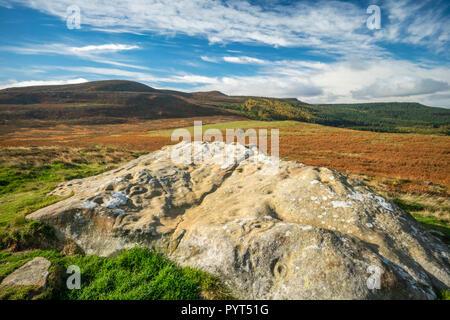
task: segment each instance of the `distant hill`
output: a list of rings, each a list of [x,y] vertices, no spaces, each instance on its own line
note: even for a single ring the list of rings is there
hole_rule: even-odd
[[[238,112],[252,119],[263,120],[297,120],[345,128],[383,132],[410,132],[441,134],[450,135],[450,110],[443,108],[435,108],[422,105],[418,103],[406,103],[394,102],[378,103],[314,105],[292,99],[257,98],[253,97],[241,103],[227,104],[221,105],[221,107]]]
[[[251,97],[244,100],[244,102],[231,104],[222,104],[220,107],[238,112],[251,119],[264,120],[288,120],[311,121],[315,116],[312,114],[310,109],[311,105],[306,104],[295,99],[281,99],[267,98]]]
[[[216,107],[212,104],[205,103],[198,99],[192,94],[174,91],[158,90],[137,82],[117,80],[111,81],[99,81],[68,85],[42,86],[11,88],[0,90],[0,123],[7,124],[13,121],[25,123],[30,120],[51,121],[62,121],[67,124],[93,124],[126,122],[132,119],[146,119],[177,118],[218,115],[230,115],[230,112]]]
[[[85,124],[118,123],[141,119],[179,118],[218,115],[237,115],[259,120],[295,120],[353,129],[392,132],[414,132],[450,135],[450,110],[425,106],[418,103],[399,103],[395,102],[379,103],[314,105],[294,99],[284,99],[237,96],[229,96],[217,91],[187,93],[173,90],[159,90],[137,82],[120,80],[107,80],[68,85],[21,87],[0,90],[0,124],[9,124],[13,123],[27,127],[32,121],[34,126],[48,123]]]
[[[14,87],[1,90],[0,91],[3,95],[7,93],[12,94],[40,93],[43,94],[53,92],[72,92],[83,91],[87,92],[104,91],[144,92],[156,92],[157,90],[144,84],[132,81],[120,80],[106,80],[102,81],[95,81],[82,83],[78,84],[58,85],[31,86],[27,87]]]
[[[387,102],[385,103],[339,104],[332,104],[320,105],[316,107],[316,112],[319,119],[317,123],[327,124],[327,125],[351,128],[361,130],[385,131],[390,132],[408,132],[437,133],[450,134],[450,109],[429,107],[419,103],[401,102]]]

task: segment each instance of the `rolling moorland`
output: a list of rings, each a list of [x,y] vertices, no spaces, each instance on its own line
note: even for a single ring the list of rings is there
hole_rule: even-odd
[[[216,91],[208,92],[187,93],[167,90],[158,90],[136,82],[115,80],[117,81],[101,81],[72,85],[27,87],[0,90],[0,123],[8,127],[36,127],[62,123],[71,125],[127,123],[140,119],[141,120],[206,116],[239,116],[257,120],[293,120],[354,129],[384,132],[404,132],[450,134],[450,110],[441,108],[432,108],[416,103],[380,103],[358,104],[314,105],[294,99],[280,99],[253,97],[228,96]]]
[[[132,250],[112,259],[108,259],[82,255],[73,244],[57,244],[50,228],[43,224],[26,220],[25,215],[62,199],[46,195],[60,182],[94,175],[116,167],[138,156],[176,142],[170,141],[171,129],[185,127],[191,130],[194,119],[203,121],[204,129],[215,128],[223,131],[227,128],[263,128],[280,130],[280,156],[285,159],[337,169],[360,179],[410,213],[423,225],[438,231],[443,240],[450,243],[450,204],[448,200],[450,180],[448,165],[450,149],[450,110],[428,107],[414,103],[387,103],[343,105],[313,105],[293,99],[281,99],[227,96],[219,92],[186,93],[154,89],[139,83],[124,81],[103,81],[74,85],[4,89],[0,91],[0,268],[0,280],[35,256],[46,256],[53,264],[48,291],[35,295],[32,287],[19,291],[0,291],[0,298],[122,299],[171,298],[230,298],[215,278],[196,270],[179,268],[159,255],[142,250]],[[64,267],[75,262],[85,269],[84,289],[75,294],[63,289]],[[101,296],[106,289],[111,294]],[[117,275],[112,270],[120,270]]]

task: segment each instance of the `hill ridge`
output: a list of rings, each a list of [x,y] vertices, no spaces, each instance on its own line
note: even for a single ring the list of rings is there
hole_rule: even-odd
[[[70,119],[78,117],[96,118],[96,121],[86,120],[94,124],[126,121],[131,118],[146,119],[173,118],[218,115],[235,115],[257,120],[295,120],[353,129],[387,132],[414,132],[450,135],[450,109],[430,107],[416,102],[383,102],[348,104],[310,104],[294,98],[280,98],[245,96],[230,96],[216,90],[199,92],[185,92],[172,90],[156,89],[138,82],[126,80],[103,80],[77,84],[12,88],[0,90],[0,123],[11,120],[27,120]]]

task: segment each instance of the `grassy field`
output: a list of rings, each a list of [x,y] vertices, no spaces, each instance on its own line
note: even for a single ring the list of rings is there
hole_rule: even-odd
[[[308,164],[329,167],[348,172],[411,181],[402,185],[405,190],[427,192],[440,187],[428,183],[441,184],[445,186],[450,185],[450,172],[447,167],[450,147],[450,137],[438,135],[427,135],[407,133],[379,133],[338,128],[295,121],[254,121],[244,120],[240,121],[227,117],[202,117],[204,118],[174,119],[166,119],[142,121],[131,124],[114,124],[98,126],[61,126],[36,128],[32,130],[18,130],[0,134],[0,147],[13,148],[18,146],[86,148],[97,145],[102,145],[119,149],[144,151],[148,152],[160,149],[164,145],[171,144],[170,135],[174,128],[186,128],[192,132],[193,120],[203,120],[204,129],[215,128],[223,131],[227,128],[234,129],[263,128],[280,130],[280,156],[286,159],[298,161]]]
[[[364,174],[401,180],[405,192],[410,191],[429,192],[445,194],[448,190],[447,186],[450,184],[450,172],[447,168],[450,149],[450,136],[390,133],[379,133],[338,128],[295,121],[245,121],[203,125],[203,132],[209,129],[216,129],[221,130],[225,138],[225,129],[239,129],[260,128],[269,130],[269,139],[271,129],[278,129],[280,136],[279,149],[281,158],[297,161],[311,165],[324,166],[350,173]],[[159,139],[166,138],[166,143],[171,143],[170,136],[173,130],[166,130],[151,130],[145,135],[150,139]],[[126,138],[131,139],[131,134],[114,138],[108,141],[118,146]],[[193,135],[193,127],[187,125],[186,129]]]
[[[0,239],[0,279],[36,256],[45,256],[53,262],[51,273],[51,284],[46,292],[36,298],[83,299],[138,299],[219,298],[228,297],[217,279],[196,270],[179,268],[156,253],[143,250],[126,251],[114,259],[108,259],[67,252],[64,248],[57,247],[51,228],[40,223],[27,221],[24,215],[62,199],[45,195],[60,182],[94,175],[114,168],[146,152],[153,151],[171,143],[170,136],[173,128],[184,127],[193,132],[193,119],[165,119],[145,121],[133,124],[120,124],[103,126],[45,127],[27,131],[10,132],[0,136]],[[442,233],[442,239],[448,243],[450,238],[450,218],[448,157],[450,152],[450,137],[434,135],[379,133],[344,129],[294,121],[236,121],[236,119],[207,117],[202,119],[205,124],[203,131],[214,128],[222,131],[226,129],[249,128],[280,129],[280,156],[286,159],[299,161],[306,164],[331,167],[361,179],[404,209],[412,213],[415,218],[426,226]],[[62,271],[69,264],[78,264],[87,276],[83,281],[83,290],[75,292],[66,292],[61,286],[66,276]],[[29,298],[33,288],[19,291],[0,291],[0,298]]]

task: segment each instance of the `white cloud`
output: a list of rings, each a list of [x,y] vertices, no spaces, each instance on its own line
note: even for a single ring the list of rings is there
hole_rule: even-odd
[[[225,2],[213,0],[174,1],[170,0],[109,0],[106,6],[103,2],[87,0],[79,0],[75,3],[81,8],[82,25],[108,30],[119,30],[123,32],[154,32],[170,36],[179,33],[207,38],[211,43],[238,42],[259,43],[275,46],[288,46],[313,47],[341,52],[360,52],[361,48],[375,52],[379,50],[375,45],[371,44],[371,37],[365,28],[365,20],[367,16],[365,9],[350,3],[335,1],[305,2],[294,3],[287,8],[281,4],[257,4],[235,0]],[[73,4],[72,0],[51,1],[41,0],[17,0],[12,1],[66,20],[66,8]]]
[[[296,97],[302,99],[319,96],[323,93],[323,89],[308,80],[297,78],[285,77],[277,75],[269,76],[258,75],[260,76],[236,77],[225,77],[221,78],[217,85],[213,85],[208,87],[203,87],[202,90],[221,90],[221,91],[229,94],[274,97]]]
[[[444,52],[449,40],[450,28],[444,11],[449,8],[449,3],[442,2],[402,0],[386,0],[380,3],[383,17],[381,30],[368,31],[365,25],[368,16],[364,6],[342,1],[297,2],[288,6],[270,1],[263,2],[200,0],[111,0],[106,4],[102,1],[79,0],[75,3],[81,8],[82,27],[109,32],[132,32],[140,35],[150,32],[171,36],[179,33],[208,39],[210,43],[229,43],[233,42],[254,43],[274,46],[303,47],[308,48],[308,54],[327,55],[332,57],[331,62],[288,60],[271,61],[248,56],[252,54],[230,49],[223,57],[217,54],[199,56],[202,61],[214,63],[252,64],[259,67],[254,75],[213,77],[197,74],[187,74],[166,70],[163,76],[152,74],[149,68],[134,65],[127,61],[111,59],[108,55],[140,49],[138,45],[111,43],[83,46],[55,44],[36,46],[14,47],[15,52],[27,54],[49,53],[69,55],[111,65],[118,68],[101,68],[85,67],[65,69],[72,73],[91,74],[98,76],[123,78],[155,84],[160,87],[183,85],[195,86],[195,90],[219,90],[229,94],[295,97],[314,103],[364,102],[369,101],[417,101],[434,105],[450,107],[449,89],[450,71],[449,65],[398,60],[380,45],[387,43],[404,43],[427,47]],[[72,0],[49,1],[43,0],[15,0],[10,3],[19,3],[65,20],[67,7],[73,4]],[[140,69],[139,72],[119,69],[118,67]]]
[[[227,57],[223,57],[223,59],[225,62],[241,64],[267,64],[268,62],[261,59],[245,56],[225,56]]]
[[[450,68],[446,66],[438,66],[427,64],[421,64],[400,60],[375,58],[364,61],[359,60],[348,60],[329,63],[310,61],[275,61],[263,66],[256,75],[241,77],[233,76],[220,78],[214,83],[196,87],[195,90],[201,91],[210,90],[219,90],[227,94],[284,97],[294,97],[312,103],[347,103],[385,101],[409,101],[420,102],[434,106],[450,107],[450,97],[445,95],[450,91]],[[438,98],[434,99],[435,94]]]
[[[118,77],[129,80],[148,82],[152,84],[172,83],[193,84],[197,85],[200,84],[214,84],[218,83],[217,78],[190,74],[179,74],[167,76],[158,76],[148,73],[130,71],[121,69],[90,67],[56,67],[59,69],[69,71],[72,73],[76,72],[81,73],[98,75],[110,77]]]
[[[62,70],[69,71],[72,73],[78,72],[79,73],[99,75],[103,76],[112,77],[119,77],[123,79],[138,81],[151,82],[157,82],[161,79],[149,73],[147,73],[130,71],[126,70],[110,68],[90,67],[56,67]]]
[[[450,88],[449,84],[444,81],[439,81],[428,78],[397,77],[396,77],[386,79],[378,79],[370,85],[358,90],[351,91],[354,98],[374,98],[397,97],[404,97],[435,93],[449,90]]]
[[[202,56],[200,57],[201,59],[202,60],[206,62],[217,63],[219,60],[216,58],[206,56]]]
[[[204,56],[200,56],[200,59],[206,62],[217,63],[221,61],[228,62],[226,63],[245,64],[257,64],[261,65],[265,64],[269,64],[272,62],[252,57],[244,56],[224,56],[220,58],[216,57]],[[226,50],[229,51],[231,50]]]
[[[424,1],[406,0],[399,1],[397,0],[386,0],[383,4],[383,8],[388,18],[388,22],[382,30],[377,35],[380,40],[386,40],[391,42],[404,43],[427,46],[441,52],[448,44],[450,29],[448,22],[448,16],[449,2],[425,0]]]
[[[11,3],[7,2],[9,1],[4,0],[0,0],[0,6],[5,7],[9,9],[13,8],[12,7]]]
[[[48,54],[74,56],[83,59],[105,64],[108,64],[123,67],[148,70],[148,68],[132,64],[120,62],[109,58],[105,58],[103,54],[111,54],[123,51],[129,51],[141,48],[136,45],[118,44],[108,44],[94,45],[80,46],[78,47],[60,43],[52,43],[50,44],[27,45],[17,46],[6,46],[0,47],[1,50],[6,51],[10,51],[19,54],[33,55],[38,54]]]
[[[166,78],[162,78],[160,81],[166,82],[192,84],[196,84],[200,83],[205,84],[216,84],[220,82],[214,77],[209,77],[198,75],[194,75],[186,74],[188,75],[183,75],[179,76],[177,75]]]
[[[427,105],[434,106],[438,106],[448,108],[450,108],[450,91],[447,91],[449,92],[435,94],[423,97],[422,102]]]
[[[126,51],[135,49],[139,49],[139,46],[134,45],[116,44],[105,44],[101,45],[91,45],[80,47],[67,47],[67,50],[74,53],[79,54],[79,53],[83,54],[88,53],[105,53],[122,51]]]
[[[21,54],[40,54],[44,53],[59,54],[65,54],[83,56],[89,56],[93,54],[102,53],[113,53],[121,51],[127,51],[135,49],[139,49],[140,47],[135,45],[117,44],[111,44],[91,45],[76,47],[65,44],[59,43],[51,43],[53,44],[33,45],[11,46],[3,46],[1,50],[6,50],[15,52]]]
[[[87,82],[89,80],[87,80],[83,78],[76,78],[78,79],[58,80],[38,80],[20,81],[16,81],[12,80],[7,83],[0,84],[0,89],[1,89],[16,87],[41,86],[46,85],[57,85],[74,84]]]
[[[371,59],[357,64],[353,61],[346,61],[329,64],[327,67],[319,72],[307,72],[312,82],[326,89],[325,92],[330,93],[330,99],[325,95],[319,98],[317,102],[350,102],[391,101],[424,101],[424,94],[431,94],[438,91],[446,91],[445,87],[450,83],[450,68],[447,66],[434,66],[393,59]],[[333,95],[338,96],[337,101],[333,99]],[[450,100],[446,105],[450,108]]]
[[[386,21],[382,20],[382,29],[375,32],[368,31],[365,25],[367,17],[366,7],[343,1],[313,1],[292,3],[288,6],[282,3],[272,2],[251,3],[247,1],[185,0],[178,1],[166,0],[110,0],[106,5],[103,1],[79,0],[75,3],[81,8],[82,24],[98,30],[105,30],[109,32],[155,32],[169,36],[179,33],[207,38],[211,43],[236,42],[255,42],[275,46],[311,47],[328,50],[329,52],[358,54],[371,52],[375,54],[384,51],[377,45],[377,41],[403,42],[433,46],[440,48],[449,40],[449,26],[444,12],[449,5],[443,2],[400,0],[387,0],[380,4],[383,16],[387,16]],[[10,3],[18,3],[65,20],[67,7],[73,4],[73,0],[48,1],[44,0],[14,0]]]

